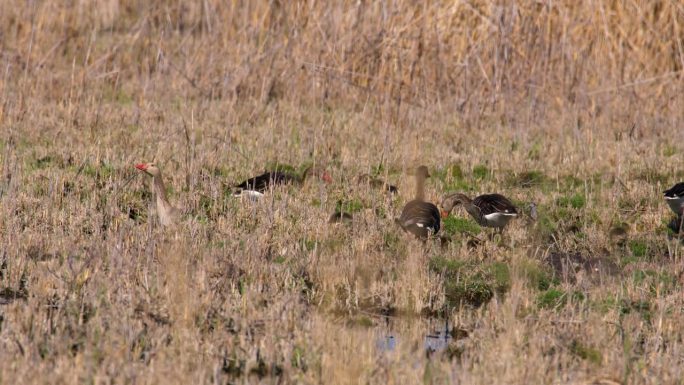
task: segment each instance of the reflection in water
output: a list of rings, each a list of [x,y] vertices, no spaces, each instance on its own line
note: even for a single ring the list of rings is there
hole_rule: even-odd
[[[428,354],[445,350],[453,340],[449,319],[429,319],[423,343],[424,348]],[[380,330],[380,334],[376,340],[376,346],[379,351],[384,352],[389,352],[394,351],[402,340],[410,340],[407,338],[402,338],[401,333],[398,328],[394,328],[394,321],[389,317],[383,317],[385,321],[385,326]]]

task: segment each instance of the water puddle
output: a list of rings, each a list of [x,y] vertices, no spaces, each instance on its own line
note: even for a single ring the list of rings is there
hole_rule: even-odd
[[[430,354],[443,351],[458,340],[469,337],[467,331],[455,327],[448,318],[434,318],[415,320],[411,321],[394,317],[383,317],[383,325],[377,327],[376,346],[377,350],[381,352],[390,352],[397,351],[404,344],[415,344],[416,340],[421,341],[422,347],[426,354]],[[406,323],[417,323],[416,327],[407,327]]]

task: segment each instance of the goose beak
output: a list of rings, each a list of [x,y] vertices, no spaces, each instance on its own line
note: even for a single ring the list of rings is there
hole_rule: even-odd
[[[147,164],[143,163],[139,163],[141,164],[136,164],[135,167],[136,168],[141,171],[146,171],[147,167]]]
[[[447,211],[443,210],[441,210],[441,217],[445,219],[446,218],[448,217],[449,213]]]
[[[324,182],[328,183],[328,184],[333,182],[333,180],[330,174],[326,171],[322,173],[321,178]]]

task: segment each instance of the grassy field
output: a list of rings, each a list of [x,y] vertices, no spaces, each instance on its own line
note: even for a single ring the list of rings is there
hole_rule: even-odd
[[[684,7],[676,1],[590,2],[399,2],[167,1],[117,0],[66,2],[8,0],[0,5],[0,383],[113,383],[586,384],[672,384],[684,379],[684,246],[668,225],[673,215],[662,198],[662,191],[684,178]],[[450,243],[420,242],[401,232],[393,221],[413,193],[412,170],[421,163],[430,168],[426,196],[435,203],[447,192],[504,193],[526,214],[532,201],[538,205],[536,222],[523,215],[493,239],[460,209],[442,224]],[[332,185],[309,179],[303,186],[281,187],[256,204],[232,197],[231,185],[278,163],[300,170],[311,163],[328,169],[334,178]],[[149,182],[133,165],[154,160],[163,171],[171,201],[189,212],[176,229],[164,229],[156,222]],[[368,172],[399,186],[394,196],[355,181]],[[328,225],[328,216],[339,207],[355,214],[351,224]]]

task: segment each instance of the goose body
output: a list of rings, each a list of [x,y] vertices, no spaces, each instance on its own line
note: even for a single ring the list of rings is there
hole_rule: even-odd
[[[420,166],[416,171],[416,198],[405,205],[399,218],[394,221],[405,231],[411,233],[420,239],[424,240],[438,233],[441,227],[440,212],[436,205],[424,200],[424,181],[430,176],[426,166]]]
[[[672,210],[674,212],[678,215],[682,215],[684,212],[684,181],[676,184],[672,187],[664,192],[664,197],[666,201]]]
[[[409,232],[422,239],[426,239],[431,235],[436,234],[440,229],[440,214],[439,210],[434,204],[420,200],[412,200],[405,205],[400,216],[395,221],[403,230]]]
[[[234,196],[246,196],[252,199],[259,199],[267,191],[272,187],[279,185],[298,183],[303,183],[310,174],[314,174],[327,183],[332,182],[332,179],[327,171],[322,171],[308,166],[304,171],[301,176],[282,171],[267,171],[261,174],[245,180],[234,186]]]
[[[248,179],[234,186],[234,187],[240,191],[247,191],[256,192],[262,194],[272,186],[290,183],[298,180],[295,176],[284,172],[276,171],[268,171],[256,176]]]
[[[442,201],[443,216],[447,216],[456,205],[462,204],[467,212],[474,218],[477,223],[484,227],[490,227],[499,229],[503,229],[509,222],[518,215],[516,207],[511,203],[509,199],[500,194],[486,194],[478,196],[472,200],[464,194],[458,193],[454,193],[446,196]]]
[[[141,163],[134,166],[139,170],[152,177],[152,189],[155,196],[156,204],[156,209],[159,221],[162,226],[167,227],[174,225],[181,215],[181,211],[177,208],[171,205],[166,194],[166,189],[160,169],[153,163]]]

